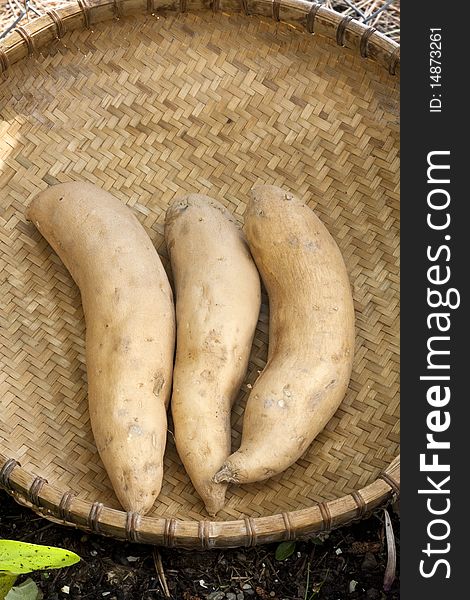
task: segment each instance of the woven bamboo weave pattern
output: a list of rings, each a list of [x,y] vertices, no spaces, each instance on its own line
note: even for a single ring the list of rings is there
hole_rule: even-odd
[[[337,413],[303,458],[281,475],[263,483],[229,489],[227,507],[216,520],[268,515],[300,509],[348,494],[372,482],[399,451],[399,342],[398,83],[385,69],[325,39],[319,40],[282,23],[236,15],[171,14],[126,18],[71,33],[43,53],[13,65],[0,89],[0,433],[1,453],[20,462],[22,467],[89,501],[119,508],[97,453],[89,425],[84,356],[84,322],[79,292],[64,266],[23,213],[34,194],[53,183],[75,180],[90,181],[108,190],[132,208],[152,239],[169,269],[162,233],[165,208],[176,194],[192,192],[208,193],[224,203],[242,223],[247,194],[255,183],[269,183],[284,187],[307,199],[338,242],[345,259],[353,289],[357,322],[357,339],[354,369],[348,393]],[[177,455],[169,432],[163,489],[151,515],[196,520],[207,518]],[[268,308],[265,296],[247,376],[233,412],[233,446],[239,445],[244,402],[267,357]]]

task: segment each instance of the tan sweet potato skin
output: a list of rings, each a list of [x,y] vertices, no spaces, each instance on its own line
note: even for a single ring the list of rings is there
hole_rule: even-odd
[[[251,251],[268,293],[270,308],[269,348],[267,365],[255,383],[248,399],[244,417],[242,439],[240,449],[230,456],[214,480],[241,483],[260,481],[282,472],[299,459],[336,411],[345,394],[351,373],[355,339],[353,302],[347,271],[340,251],[326,228],[310,208],[292,194],[274,186],[260,186],[254,189],[246,211],[244,228]]]
[[[230,419],[231,407],[246,373],[251,347],[260,309],[260,279],[241,230],[229,212],[217,201],[207,196],[194,194],[175,200],[166,212],[165,237],[170,257],[175,284],[177,331],[177,346],[171,404],[178,452],[196,490],[204,502],[209,515],[216,514],[224,504],[227,484],[212,483],[212,478],[231,452],[231,430]]]
[[[152,506],[161,489],[167,429],[166,407],[170,396],[175,337],[175,322],[172,292],[161,261],[146,232],[129,208],[107,192],[89,183],[75,182],[52,186],[35,197],[28,210],[28,216],[60,257],[80,289],[86,324],[86,358],[90,419],[95,442],[118,499],[125,510],[146,513]]]

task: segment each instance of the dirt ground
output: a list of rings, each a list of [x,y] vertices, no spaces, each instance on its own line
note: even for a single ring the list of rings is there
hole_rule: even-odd
[[[82,599],[97,600],[149,600],[169,598],[176,600],[395,600],[400,597],[398,572],[389,592],[382,590],[387,557],[383,511],[379,510],[368,518],[324,535],[320,538],[297,543],[291,556],[281,561],[276,559],[277,544],[238,549],[201,551],[161,548],[118,541],[51,523],[19,505],[2,490],[0,496],[0,537],[62,547],[74,551],[82,558],[76,565],[60,570],[34,573],[32,577],[48,600]],[[388,507],[394,530],[399,562],[399,518],[392,508]],[[161,559],[160,578],[156,566]]]

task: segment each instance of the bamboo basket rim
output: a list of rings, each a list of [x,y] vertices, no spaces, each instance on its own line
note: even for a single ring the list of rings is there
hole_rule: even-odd
[[[208,10],[215,12],[235,12],[234,5],[239,5],[238,11],[248,16],[271,17],[275,22],[284,21],[282,13],[283,6],[301,14],[304,27],[311,34],[317,33],[335,40],[338,46],[359,51],[362,58],[372,60],[387,68],[391,75],[399,75],[400,63],[400,45],[371,26],[361,23],[350,16],[345,16],[316,2],[305,0],[76,0],[76,5],[70,4],[47,11],[45,15],[34,19],[24,26],[18,26],[0,42],[0,75],[6,76],[11,65],[24,58],[29,57],[54,40],[60,40],[69,31],[83,27],[89,29],[101,22],[145,12],[155,16],[161,9],[184,13],[189,11]]]
[[[101,503],[84,500],[71,491],[61,489],[40,476],[28,472],[16,459],[0,453],[0,487],[21,503],[48,519],[66,525],[128,541],[166,546],[201,548],[249,546],[276,541],[302,539],[360,519],[375,509],[397,499],[400,493],[400,458],[399,454],[370,484],[342,497],[318,503],[310,507],[261,517],[247,517],[233,521],[191,520],[144,516],[107,507]],[[14,29],[0,44],[0,79],[6,79],[11,65],[32,55],[55,40],[60,39],[69,31],[82,28],[90,29],[98,23],[144,12],[157,15],[160,9],[179,12],[207,10],[235,13],[234,5],[239,4],[238,11],[248,16],[271,17],[276,21],[283,20],[282,10],[284,6],[302,15],[304,28],[311,34],[316,33],[334,39],[339,46],[358,51],[364,59],[373,60],[388,70],[391,76],[400,74],[400,45],[373,28],[316,3],[298,0],[77,0],[76,5],[70,4],[50,10],[44,15]]]

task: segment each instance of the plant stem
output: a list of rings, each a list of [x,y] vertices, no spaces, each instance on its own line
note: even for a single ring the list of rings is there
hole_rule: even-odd
[[[310,575],[310,564],[308,561],[307,566],[307,574],[306,587],[304,596],[304,600],[307,600],[308,596],[309,583]]]

